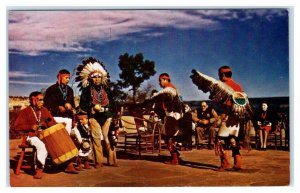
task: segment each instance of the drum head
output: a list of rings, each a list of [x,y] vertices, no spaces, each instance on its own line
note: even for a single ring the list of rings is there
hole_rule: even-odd
[[[247,98],[246,94],[241,92],[234,92],[232,96],[234,103],[238,104],[236,105],[244,106],[246,105],[248,101]]]

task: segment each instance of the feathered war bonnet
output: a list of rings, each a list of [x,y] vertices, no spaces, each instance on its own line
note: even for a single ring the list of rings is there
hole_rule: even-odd
[[[78,65],[76,74],[77,76],[75,80],[76,82],[80,82],[78,85],[81,91],[82,89],[87,87],[87,86],[91,85],[92,81],[92,79],[91,78],[95,76],[101,76],[102,78],[102,85],[106,87],[109,83],[110,82],[109,78],[110,78],[109,74],[105,68],[104,64],[95,58],[89,57],[89,58],[82,61],[82,62],[83,63]]]

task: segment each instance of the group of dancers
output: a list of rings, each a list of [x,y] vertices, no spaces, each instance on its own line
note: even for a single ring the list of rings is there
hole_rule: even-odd
[[[62,165],[66,173],[78,174],[78,170],[90,169],[89,160],[89,156],[93,156],[96,168],[103,168],[104,158],[103,153],[107,152],[107,165],[112,166],[118,166],[116,151],[117,139],[117,130],[119,126],[119,122],[120,112],[114,107],[109,95],[110,76],[102,62],[94,58],[90,57],[77,66],[76,80],[81,91],[79,106],[75,108],[73,89],[68,85],[71,75],[69,71],[64,69],[59,71],[57,75],[57,82],[48,88],[44,94],[37,91],[31,93],[29,97],[30,102],[30,106],[20,111],[14,125],[15,130],[27,132],[26,142],[35,147],[37,151],[37,155],[34,178],[41,179],[48,153],[52,159],[60,160],[55,164]],[[221,66],[218,71],[219,80],[216,80],[193,69],[191,78],[194,84],[202,91],[210,93],[210,99],[220,104],[222,108],[218,136],[218,140],[215,148],[220,158],[221,165],[218,169],[220,171],[231,169],[236,170],[240,170],[242,166],[241,155],[239,149],[239,144],[235,142],[238,136],[240,119],[246,112],[250,110],[247,95],[243,92],[242,87],[232,79],[232,69],[228,66]],[[177,88],[172,84],[170,75],[166,73],[162,73],[159,77],[159,84],[162,89],[151,96],[151,98],[146,101],[154,103],[156,107],[154,110],[158,110],[157,114],[162,121],[162,130],[166,140],[171,157],[166,163],[175,165],[180,164],[179,152],[176,146],[176,140],[180,134],[182,120],[185,112],[180,94]],[[230,168],[229,159],[229,152],[231,149],[234,160],[234,166]],[[62,137],[62,132],[57,125],[62,123],[67,133]],[[74,142],[76,149],[71,145],[66,145],[69,138]],[[75,162],[77,162],[78,168],[73,167]],[[59,149],[57,145],[64,147]]]

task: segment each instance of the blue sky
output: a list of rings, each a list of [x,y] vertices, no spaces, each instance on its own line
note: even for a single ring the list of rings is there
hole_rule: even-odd
[[[233,70],[233,79],[240,83],[250,97],[260,97],[289,96],[289,34],[288,29],[289,15],[286,9],[235,9],[193,10],[89,10],[65,11],[61,10],[35,11],[9,11],[8,17],[9,77],[9,95],[19,95],[26,96],[32,91],[47,87],[56,81],[56,75],[59,69],[65,68],[72,72],[77,64],[81,63],[82,58],[91,56],[103,61],[111,76],[112,81],[119,79],[118,57],[126,52],[132,54],[143,53],[145,58],[155,62],[157,74],[146,82],[153,85],[159,89],[157,80],[160,73],[166,72],[170,74],[172,82],[180,90],[184,100],[200,100],[207,99],[207,95],[198,90],[189,77],[193,68],[217,79],[217,69],[223,65],[230,65]],[[74,90],[78,93],[74,82]]]

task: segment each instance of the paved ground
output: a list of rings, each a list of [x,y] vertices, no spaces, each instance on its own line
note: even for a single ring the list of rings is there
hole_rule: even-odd
[[[19,175],[15,175],[13,170],[16,166],[16,159],[19,151],[17,147],[21,140],[10,140],[10,186],[15,187],[104,187],[167,187],[182,186],[186,187],[221,186],[288,186],[290,182],[290,156],[288,151],[276,150],[258,151],[253,149],[249,152],[242,150],[243,162],[243,170],[236,172],[217,172],[213,170],[219,165],[219,159],[214,154],[214,150],[201,150],[181,151],[182,164],[176,166],[163,164],[163,160],[169,155],[167,151],[163,151],[159,157],[158,154],[144,154],[140,160],[135,154],[125,154],[122,150],[118,151],[118,155],[120,167],[113,167],[105,166],[100,169],[93,168],[89,170],[85,170],[76,175],[55,171],[57,172],[49,171],[43,175],[43,179],[39,180],[33,179],[32,175],[23,172]]]

